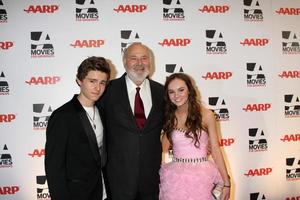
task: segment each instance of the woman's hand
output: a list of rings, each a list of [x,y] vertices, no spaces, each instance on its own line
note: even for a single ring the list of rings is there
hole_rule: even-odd
[[[221,200],[229,200],[230,196],[230,186],[228,187],[229,186],[224,186],[223,189],[222,193]]]

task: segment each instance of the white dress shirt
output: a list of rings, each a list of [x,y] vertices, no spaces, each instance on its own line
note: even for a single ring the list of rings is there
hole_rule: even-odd
[[[134,106],[136,91],[136,87],[140,87],[140,95],[143,102],[144,108],[144,110],[146,118],[148,118],[148,116],[152,107],[152,100],[150,87],[150,83],[148,79],[145,79],[141,85],[139,86],[138,86],[126,75],[125,77],[127,89],[128,94],[129,98],[130,105],[133,113],[134,115]]]

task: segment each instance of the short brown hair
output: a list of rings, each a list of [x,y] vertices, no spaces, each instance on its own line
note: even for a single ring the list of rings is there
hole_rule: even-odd
[[[96,71],[100,71],[107,74],[108,81],[110,79],[110,75],[111,71],[109,64],[104,57],[100,57],[92,56],[82,61],[77,70],[77,74],[76,77],[80,80],[82,81],[87,75],[89,71],[95,70]]]

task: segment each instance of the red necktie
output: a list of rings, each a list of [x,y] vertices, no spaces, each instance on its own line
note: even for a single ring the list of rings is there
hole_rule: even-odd
[[[140,89],[138,86],[136,89],[135,101],[134,110],[134,114],[137,125],[138,126],[140,130],[142,130],[145,124],[146,118],[145,116],[143,103],[139,93]]]

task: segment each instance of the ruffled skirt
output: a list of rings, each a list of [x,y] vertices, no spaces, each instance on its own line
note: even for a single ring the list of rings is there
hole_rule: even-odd
[[[213,189],[214,185],[218,183],[222,184],[223,182],[219,172],[215,164],[211,161],[207,161],[199,163],[184,163],[172,162],[165,164],[161,164],[160,175],[160,190],[159,199],[162,200],[211,200],[212,198],[211,190]]]

